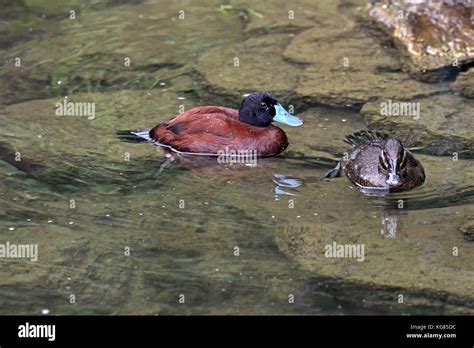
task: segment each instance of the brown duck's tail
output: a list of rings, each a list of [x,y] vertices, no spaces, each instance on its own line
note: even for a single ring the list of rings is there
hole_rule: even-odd
[[[376,140],[386,140],[390,137],[386,134],[375,131],[366,130],[362,130],[346,136],[345,142],[353,147],[367,141]]]
[[[145,142],[149,142],[154,141],[150,138],[149,133],[150,129],[143,129],[139,130],[121,130],[116,132],[116,135],[122,140],[128,142],[134,142],[138,143]]]

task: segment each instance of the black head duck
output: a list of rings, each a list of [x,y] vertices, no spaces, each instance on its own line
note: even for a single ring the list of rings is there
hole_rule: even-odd
[[[360,188],[371,190],[383,190],[391,192],[403,191],[411,189],[424,183],[425,179],[425,175],[424,170],[421,164],[401,143],[398,139],[390,137],[377,133],[367,131],[363,131],[347,137],[346,142],[352,146],[351,152],[345,155],[336,169],[327,176],[334,176],[335,171],[338,172],[342,169],[350,180]]]

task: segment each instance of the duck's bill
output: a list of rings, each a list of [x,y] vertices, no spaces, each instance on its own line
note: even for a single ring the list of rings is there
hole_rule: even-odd
[[[303,124],[303,121],[299,118],[291,114],[284,109],[281,105],[278,104],[274,106],[276,113],[273,119],[274,121],[282,123],[291,126],[299,126]]]
[[[401,179],[399,175],[391,173],[389,173],[389,177],[386,181],[387,184],[391,186],[398,186],[402,184]]]

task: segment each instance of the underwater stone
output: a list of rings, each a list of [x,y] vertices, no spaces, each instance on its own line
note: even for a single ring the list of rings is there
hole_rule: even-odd
[[[474,28],[472,24],[474,17],[474,3],[469,0],[420,1],[414,0],[403,1],[395,0],[385,0],[370,4],[368,14],[384,32],[390,35],[397,48],[406,67],[410,73],[424,81],[433,82],[448,78],[457,71],[457,66],[468,64],[474,61]]]
[[[455,82],[451,84],[451,88],[454,92],[459,93],[464,96],[470,98],[474,98],[474,69],[471,68],[471,69],[466,72],[462,73],[459,74]]]
[[[361,111],[369,128],[390,134],[398,138],[407,146],[419,148],[419,151],[430,154],[452,156],[455,151],[461,157],[473,157],[474,141],[472,135],[472,129],[474,129],[474,121],[472,117],[473,101],[458,96],[446,95],[437,95],[426,98],[417,98],[410,100],[410,104],[414,103],[420,111],[419,115],[412,114],[398,115],[391,113],[386,115],[382,112],[385,104],[407,103],[401,100],[382,100],[365,104]]]

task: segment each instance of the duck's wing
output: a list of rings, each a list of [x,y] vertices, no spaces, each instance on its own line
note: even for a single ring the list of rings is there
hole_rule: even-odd
[[[385,177],[378,172],[379,155],[382,148],[381,146],[381,142],[377,140],[370,141],[367,141],[355,147],[348,155],[347,159],[343,160],[343,169],[349,179],[354,183],[360,187],[367,188],[375,188],[386,189],[387,185],[385,181]]]
[[[179,115],[168,122],[163,123],[153,128],[150,132],[150,137],[159,144],[166,145],[179,152],[200,153],[211,155],[216,154],[220,151],[235,144],[236,133],[241,129],[242,125],[238,120],[238,111],[230,108],[210,106],[191,109]]]

